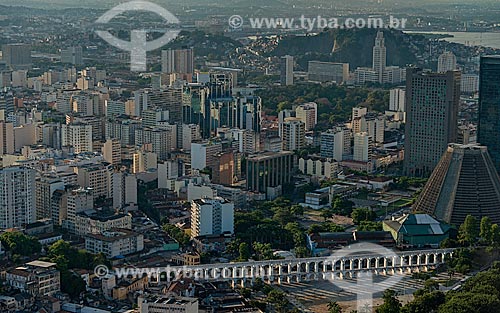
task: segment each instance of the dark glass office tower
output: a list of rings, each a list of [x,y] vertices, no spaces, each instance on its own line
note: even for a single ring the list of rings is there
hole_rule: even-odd
[[[485,56],[481,57],[480,66],[480,88],[479,109],[478,142],[482,145],[487,146],[497,172],[500,172],[500,55],[496,56]]]

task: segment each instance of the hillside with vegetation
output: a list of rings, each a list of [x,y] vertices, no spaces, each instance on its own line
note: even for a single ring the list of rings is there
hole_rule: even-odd
[[[268,55],[278,56],[282,56],[287,54],[297,56],[297,62],[303,69],[307,69],[307,61],[314,60],[349,63],[351,68],[362,67],[372,67],[372,50],[378,29],[361,28],[363,29],[333,29],[327,30],[316,35],[302,36],[289,36],[280,40],[278,44],[268,51]],[[385,45],[387,46],[388,65],[403,66],[410,64],[417,64],[417,60],[416,56],[419,51],[418,45],[414,45],[424,38],[418,35],[409,35],[397,30],[384,30]],[[336,39],[337,45],[336,50],[332,54],[332,50]]]

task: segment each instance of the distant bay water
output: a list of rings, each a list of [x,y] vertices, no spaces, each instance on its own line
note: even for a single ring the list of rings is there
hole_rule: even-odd
[[[480,46],[489,47],[493,48],[500,49],[500,32],[457,32],[435,31],[406,31],[406,33],[411,33],[433,34],[440,35],[451,35],[454,37],[447,37],[442,39],[449,42],[464,44],[470,46]]]

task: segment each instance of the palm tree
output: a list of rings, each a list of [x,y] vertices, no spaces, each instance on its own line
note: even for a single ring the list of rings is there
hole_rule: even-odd
[[[342,309],[339,304],[335,301],[331,300],[333,301],[329,301],[328,306],[327,304],[328,309],[328,313],[342,313]]]

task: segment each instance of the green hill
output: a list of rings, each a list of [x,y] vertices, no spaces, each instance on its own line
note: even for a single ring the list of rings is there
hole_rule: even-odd
[[[372,62],[372,49],[377,31],[377,29],[366,29],[360,29],[342,30],[338,29],[328,30],[317,35],[303,36],[291,36],[283,38],[270,54],[275,56],[290,55],[297,56],[298,63],[304,68],[309,60],[317,60],[350,63],[351,68],[362,67],[370,67]],[[398,30],[392,30],[384,29],[384,34],[388,57],[387,64],[392,65],[403,66],[409,64],[415,64],[417,61],[415,55],[410,45],[410,36]],[[335,39],[337,40],[337,47],[336,52],[331,54]]]

